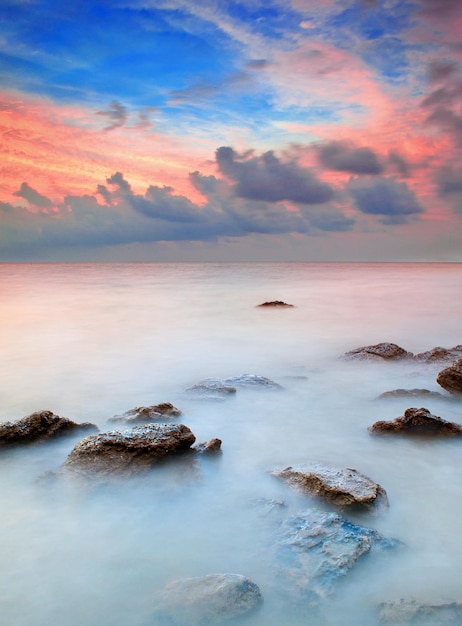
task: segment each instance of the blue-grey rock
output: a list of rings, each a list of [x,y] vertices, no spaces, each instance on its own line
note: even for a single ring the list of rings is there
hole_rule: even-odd
[[[431,605],[418,603],[414,600],[402,600],[395,602],[385,602],[380,604],[378,608],[378,620],[380,624],[391,624],[394,626],[460,626],[462,623],[462,603],[458,602]]]

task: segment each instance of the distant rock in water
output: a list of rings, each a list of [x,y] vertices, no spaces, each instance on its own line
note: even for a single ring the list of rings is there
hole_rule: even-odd
[[[236,393],[237,388],[251,388],[274,389],[282,389],[283,387],[277,383],[263,376],[252,374],[244,374],[224,379],[212,378],[207,378],[200,381],[196,384],[186,389],[186,392],[195,394],[202,398],[211,399],[222,399],[230,396]]]
[[[143,426],[137,426],[130,430],[119,432],[110,432],[92,435],[78,442],[61,468],[61,472],[71,472],[89,477],[96,476],[129,475],[141,473],[148,470],[157,463],[168,458],[187,452],[195,441],[195,436],[187,426],[180,424],[152,424]]]
[[[448,349],[443,347],[436,347],[428,351],[416,354],[413,359],[427,363],[439,362],[440,361],[452,362],[458,359],[462,358],[462,345],[458,345]]]
[[[413,353],[406,350],[396,344],[384,342],[374,345],[362,347],[349,351],[344,356],[345,358],[351,360],[369,360],[373,359],[380,360],[401,360],[413,358]]]
[[[373,549],[388,549],[399,545],[398,541],[383,538],[376,530],[353,524],[343,517],[334,513],[326,513],[313,509],[291,517],[284,522],[276,539],[275,565],[278,571],[278,580],[282,589],[293,601],[302,602],[307,606],[315,606],[319,600],[333,593],[335,583],[352,569],[360,557],[368,553]]]
[[[422,626],[460,626],[462,623],[462,603],[456,602],[432,605],[419,603],[413,600],[400,599],[402,600],[395,602],[385,602],[380,604],[378,608],[378,620],[380,624],[391,624],[394,626],[407,626],[411,625]]]
[[[96,425],[89,423],[84,423],[78,424],[67,418],[61,417],[48,410],[33,413],[17,421],[11,422],[7,422],[0,424],[0,447],[46,441],[58,437],[67,435],[94,432],[99,430]]]
[[[221,447],[222,443],[221,439],[217,438],[212,438],[211,440],[196,445],[193,449],[200,454],[211,455],[216,455],[221,453]]]
[[[170,403],[162,403],[156,405],[145,407],[136,407],[125,412],[126,413],[109,418],[108,422],[127,424],[136,424],[149,423],[155,421],[163,421],[181,416],[182,412]]]
[[[431,397],[443,399],[449,398],[438,392],[432,391],[425,389],[397,389],[389,391],[383,393],[378,396],[378,399],[397,398],[406,398]]]
[[[417,435],[440,436],[462,436],[462,426],[458,424],[444,420],[438,416],[432,415],[428,409],[424,408],[409,408],[405,410],[404,415],[397,418],[392,421],[376,421],[368,430],[373,434],[394,434]]]
[[[282,301],[270,301],[257,305],[257,308],[265,307],[266,308],[292,308],[295,306],[294,305],[286,303]]]
[[[212,574],[200,577],[177,580],[170,583],[164,588],[156,611],[154,615],[155,621],[152,623],[161,626],[214,626],[220,624],[228,623],[232,620],[246,616],[260,607],[263,601],[262,595],[258,585],[242,575],[225,573],[227,574]]]
[[[271,474],[284,480],[296,490],[309,495],[318,497],[339,507],[364,507],[370,509],[374,508],[378,509],[386,507],[388,503],[386,492],[383,488],[366,476],[353,469],[340,469],[318,465],[300,465],[295,467],[288,467],[282,470],[275,470]]]
[[[457,360],[453,366],[447,368],[439,372],[436,379],[439,385],[453,395],[458,395],[462,394],[462,359]]]

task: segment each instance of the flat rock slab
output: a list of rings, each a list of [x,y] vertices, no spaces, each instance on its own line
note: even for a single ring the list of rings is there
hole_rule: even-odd
[[[99,475],[128,475],[140,473],[147,470],[160,461],[188,451],[195,440],[195,436],[188,427],[182,424],[151,424],[143,426],[138,426],[128,431],[103,433],[90,436],[77,443],[62,467],[62,471],[69,471],[82,475],[90,476]]]
[[[309,495],[318,497],[337,506],[344,507],[363,507],[376,510],[386,507],[388,503],[386,492],[383,488],[366,476],[351,468],[341,469],[317,465],[301,465],[294,467],[288,467],[282,470],[275,470],[271,474],[284,480],[296,490]]]
[[[306,603],[310,606],[315,606],[322,599],[328,596],[334,591],[336,582],[343,577],[353,568],[360,557],[376,549],[388,549],[400,545],[398,541],[383,538],[376,530],[353,524],[343,517],[334,513],[326,513],[313,509],[288,518],[283,524],[277,538],[276,559],[276,566],[281,587],[294,601]]]
[[[448,399],[449,397],[442,394],[438,392],[432,391],[425,389],[421,389],[416,388],[412,389],[397,389],[385,392],[379,395],[377,399],[400,398],[414,398],[425,397],[425,398],[432,397],[430,398]]]
[[[292,308],[295,306],[294,305],[286,303],[285,302],[276,300],[277,301],[270,301],[257,305],[258,308],[262,307],[265,308]]]
[[[170,403],[160,403],[160,404],[144,407],[136,407],[127,411],[120,415],[117,415],[109,419],[108,422],[126,424],[142,424],[158,421],[163,421],[181,416],[182,412]]]
[[[383,342],[375,345],[362,347],[346,352],[344,357],[351,360],[372,360],[370,359],[392,361],[409,359],[413,358],[413,353],[408,351],[394,343]]]
[[[165,626],[212,626],[225,623],[244,616],[254,611],[260,607],[263,601],[262,595],[258,585],[244,576],[235,574],[212,574],[206,576],[179,580],[169,583],[164,589],[154,617],[153,625]]]
[[[435,605],[421,604],[412,600],[402,600],[394,602],[381,603],[378,608],[378,620],[380,624],[391,624],[394,626],[407,626],[411,625],[422,626],[460,626],[462,623],[462,603],[456,602]]]
[[[437,383],[445,390],[454,395],[462,395],[462,359],[457,360],[453,366],[446,368],[438,373],[437,378]]]
[[[17,421],[11,422],[7,422],[0,424],[0,447],[40,442],[67,435],[94,432],[99,430],[96,425],[89,423],[83,423],[79,424],[67,418],[61,417],[48,410],[33,413]]]
[[[414,435],[437,436],[462,436],[462,425],[447,421],[438,416],[432,415],[428,409],[424,408],[407,408],[402,416],[398,417],[391,421],[377,421],[369,428],[369,432],[373,434],[393,434]]]

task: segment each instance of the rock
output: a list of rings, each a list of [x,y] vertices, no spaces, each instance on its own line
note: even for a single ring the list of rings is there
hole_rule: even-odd
[[[67,418],[61,417],[48,410],[33,413],[15,422],[7,422],[0,424],[0,447],[46,441],[61,436],[75,434],[79,434],[85,432],[96,432],[99,430],[97,426],[87,422],[79,424]]]
[[[294,307],[294,305],[285,303],[286,302],[280,301],[270,301],[257,305],[257,307],[276,308],[290,308]]]
[[[414,355],[414,360],[421,361],[427,363],[431,363],[435,362],[444,361],[452,362],[458,359],[462,358],[462,345],[458,345],[451,348],[447,349],[443,347],[436,347],[428,351]]]
[[[282,470],[273,471],[272,475],[281,478],[298,491],[309,495],[318,497],[337,506],[348,507],[382,508],[388,505],[386,491],[379,485],[366,476],[360,473],[355,469],[340,469],[316,465],[302,465],[294,467],[288,467]]]
[[[462,359],[457,360],[453,366],[447,368],[439,372],[436,380],[441,387],[450,393],[454,395],[462,394]]]
[[[245,616],[259,608],[263,601],[259,586],[244,576],[235,574],[212,574],[206,576],[179,580],[169,583],[163,590],[159,604],[156,611],[154,624],[174,626],[215,626]]]
[[[136,474],[146,471],[161,460],[187,452],[195,440],[195,436],[188,427],[182,424],[152,424],[135,427],[130,431],[102,433],[90,436],[77,443],[62,467],[62,472],[72,472],[77,474],[91,477],[96,475],[103,476]]]
[[[413,600],[406,600],[402,599],[397,602],[389,602],[381,603],[378,608],[378,619],[380,624],[392,624],[395,626],[405,626],[414,624],[417,626],[460,626],[462,623],[462,603],[456,602],[435,605],[421,604]]]
[[[109,419],[108,422],[127,424],[132,424],[149,423],[155,421],[164,421],[170,418],[174,418],[182,415],[182,412],[170,403],[163,403],[147,407],[136,407],[127,411],[121,415],[117,415]]]
[[[397,541],[383,538],[376,530],[353,524],[343,517],[334,513],[326,513],[313,509],[288,518],[284,523],[277,538],[276,563],[281,590],[286,592],[293,601],[302,602],[314,607],[319,600],[332,594],[336,582],[351,570],[359,558],[374,549],[387,549],[400,545]]]
[[[224,380],[225,385],[231,385],[235,387],[243,387],[252,388],[256,387],[264,389],[282,389],[283,387],[277,383],[263,376],[252,374],[243,374],[238,376],[230,377]]]
[[[424,408],[409,408],[405,410],[404,415],[397,418],[392,421],[376,421],[368,430],[373,434],[383,434],[394,433],[410,435],[462,436],[462,426],[458,424],[444,420],[438,416],[432,415],[428,409]]]
[[[213,438],[207,442],[204,442],[199,444],[192,449],[201,454],[213,455],[221,453],[221,447],[222,443],[221,439],[217,438]]]
[[[403,398],[410,397],[414,398],[421,397],[431,397],[443,399],[447,399],[447,397],[442,394],[438,392],[432,391],[425,389],[395,389],[397,390],[388,391],[383,393],[378,396],[378,399],[393,398]]]
[[[361,360],[379,359],[386,360],[401,360],[413,358],[413,353],[407,351],[401,347],[393,343],[385,343],[387,342],[369,346],[358,348],[345,353],[344,357],[348,359]]]
[[[237,390],[236,387],[230,385],[226,385],[223,380],[215,378],[206,378],[191,387],[187,388],[186,392],[195,394],[198,398],[205,399],[222,400],[232,395],[236,394]]]

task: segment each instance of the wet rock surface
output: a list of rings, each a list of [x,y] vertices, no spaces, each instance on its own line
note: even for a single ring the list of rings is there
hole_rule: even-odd
[[[295,306],[294,305],[286,303],[283,301],[276,300],[274,301],[268,301],[257,305],[258,308],[262,307],[269,308],[292,308]]]
[[[90,423],[83,423],[79,424],[67,418],[59,416],[48,410],[33,413],[19,420],[12,422],[7,422],[0,424],[0,447],[8,446],[12,446],[37,442],[41,442],[63,436],[74,434],[82,434],[96,432],[100,429],[95,425]]]
[[[447,399],[448,397],[438,392],[432,391],[425,389],[421,389],[416,388],[412,389],[398,389],[385,392],[379,395],[377,399],[396,398],[417,398],[421,397],[428,398],[432,398]]]
[[[407,408],[402,416],[398,417],[391,421],[377,421],[369,428],[369,432],[373,434],[394,434],[437,436],[462,436],[462,425],[447,421],[438,416],[432,415],[428,409],[424,408]]]
[[[170,403],[160,403],[160,404],[144,407],[136,407],[125,412],[123,414],[114,416],[108,419],[108,422],[124,424],[138,424],[149,423],[155,421],[163,421],[181,416],[182,412]]]
[[[445,348],[439,346],[427,351],[420,353],[414,355],[414,359],[425,363],[442,362],[452,362],[461,358],[462,358],[462,345],[458,345],[451,348]]]
[[[212,574],[202,577],[183,579],[171,582],[163,590],[160,601],[156,610],[153,623],[160,626],[210,626],[229,623],[229,621],[247,615],[259,608],[264,600],[258,585],[242,575],[224,573],[226,574]]]
[[[394,343],[383,342],[375,345],[361,347],[347,352],[344,356],[346,359],[353,360],[369,360],[373,359],[378,360],[399,360],[410,359],[413,357],[413,353],[408,351]]]
[[[275,476],[282,479],[299,492],[314,496],[340,507],[363,507],[376,510],[386,507],[388,503],[386,492],[383,488],[366,476],[351,468],[341,469],[317,465],[300,465],[295,467],[291,466],[281,470],[275,470],[270,473]]]
[[[278,570],[278,580],[282,591],[295,601],[306,603],[310,606],[316,606],[319,600],[329,596],[334,590],[336,582],[343,577],[353,568],[360,557],[374,550],[381,549],[390,549],[399,545],[398,541],[383,538],[376,530],[353,524],[339,514],[327,513],[312,509],[289,518],[283,523],[276,539],[276,566]]]
[[[395,626],[406,626],[410,625],[423,626],[460,626],[462,623],[462,603],[456,602],[435,605],[421,604],[413,600],[402,600],[395,602],[391,602],[381,603],[378,608],[378,620],[380,624],[392,624]]]
[[[195,436],[188,427],[182,424],[151,424],[143,426],[138,426],[129,431],[103,433],[89,436],[77,443],[62,467],[62,472],[72,472],[80,475],[89,476],[131,475],[141,473],[148,470],[157,463],[168,458],[187,452],[195,440]]]
[[[221,451],[222,440],[218,438],[213,438],[208,441],[197,444],[193,449],[200,454],[211,455],[216,455],[221,454],[222,450]]]
[[[454,365],[444,369],[437,374],[437,383],[445,390],[454,395],[462,395],[462,359],[460,359],[454,363]]]

